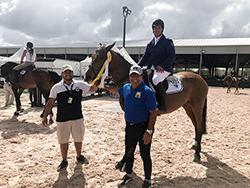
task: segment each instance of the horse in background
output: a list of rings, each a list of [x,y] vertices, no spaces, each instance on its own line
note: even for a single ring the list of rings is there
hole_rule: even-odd
[[[228,86],[227,91],[227,93],[230,93],[231,92],[230,88],[231,86],[235,86],[236,90],[235,89],[235,93],[239,93],[239,88],[241,87],[240,84],[240,79],[237,77],[236,76],[234,80],[234,77],[233,79],[231,75],[228,75],[224,77],[224,84],[226,84]]]
[[[23,110],[21,104],[20,97],[24,90],[25,89],[29,89],[37,87],[45,99],[47,104],[47,101],[49,97],[49,93],[53,85],[61,80],[61,78],[56,72],[52,71],[48,71],[36,69],[33,69],[25,74],[23,77],[19,78],[19,82],[18,84],[14,83],[15,84],[11,83],[12,84],[12,88],[15,96],[16,106],[16,110],[14,114],[14,115],[18,116]],[[1,77],[4,77],[6,80],[11,82],[13,80],[12,75],[12,69],[19,64],[12,62],[7,62],[1,66]],[[51,111],[50,116],[50,123],[53,123],[52,117],[53,113]],[[41,117],[43,116],[44,110],[42,111]]]
[[[183,90],[177,93],[167,94],[166,97],[167,110],[166,113],[170,113],[182,107],[183,107],[194,126],[195,130],[195,143],[192,147],[192,149],[195,149],[194,160],[196,162],[200,162],[200,158],[201,144],[202,135],[206,133],[206,120],[207,100],[208,86],[206,82],[200,75],[190,72],[180,72],[174,75],[179,78],[183,85]],[[96,51],[92,56],[92,61],[89,68],[85,74],[85,81],[89,82],[95,80],[99,72],[103,66],[105,61],[110,59],[109,64],[109,74],[112,78],[116,86],[120,87],[129,82],[129,70],[132,65],[127,61],[119,54],[111,49],[116,44],[114,43],[111,45],[98,47]],[[109,59],[107,54],[111,54]]]

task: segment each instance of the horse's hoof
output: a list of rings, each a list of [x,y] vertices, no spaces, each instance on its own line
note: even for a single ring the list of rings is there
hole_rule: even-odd
[[[49,120],[49,124],[53,124],[55,122],[53,120]]]
[[[17,112],[14,112],[15,117],[16,116],[19,116],[20,114],[20,113],[16,111]]]
[[[41,113],[40,118],[43,118],[43,114],[42,115]]]
[[[202,162],[200,160],[200,155],[198,154],[199,155],[195,154],[194,157],[193,161],[198,163]]]

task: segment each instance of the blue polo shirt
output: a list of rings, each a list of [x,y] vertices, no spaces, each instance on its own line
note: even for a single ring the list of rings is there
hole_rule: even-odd
[[[138,87],[133,90],[130,83],[125,84],[124,86],[118,89],[119,94],[121,98],[125,98],[124,99],[125,117],[127,122],[132,123],[139,123],[144,122],[149,120],[150,114],[149,110],[155,110],[157,107],[156,99],[155,94],[148,86],[147,87],[143,81],[142,84]]]

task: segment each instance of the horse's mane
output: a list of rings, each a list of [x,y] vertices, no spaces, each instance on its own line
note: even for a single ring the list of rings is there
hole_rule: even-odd
[[[5,63],[0,67],[1,69],[6,68],[10,71],[11,70],[13,70],[11,69],[18,65],[18,63],[13,62],[9,61]]]
[[[99,43],[101,44],[98,46],[98,50],[101,51],[105,51],[105,49],[106,45],[104,44]],[[113,50],[110,50],[119,56],[121,58],[128,63],[129,63],[121,54]]]
[[[7,62],[4,64],[14,65],[18,65],[18,63],[12,62]]]
[[[129,63],[121,54],[117,52],[112,50],[112,51],[120,57],[125,61]]]
[[[53,71],[48,71],[49,74],[51,78],[51,81],[55,82],[53,83],[55,84],[61,81],[62,78],[55,72]]]
[[[100,43],[97,49],[97,50],[101,51],[105,51],[106,44],[102,44]]]
[[[13,68],[17,65],[18,65],[18,63],[12,62],[7,62],[0,67],[1,72],[0,70],[1,76],[2,77],[3,77],[8,80],[9,75],[12,71]]]

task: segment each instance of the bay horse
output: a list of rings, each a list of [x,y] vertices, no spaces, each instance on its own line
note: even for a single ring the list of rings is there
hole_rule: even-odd
[[[167,106],[166,114],[174,111],[181,107],[185,109],[186,113],[191,120],[195,128],[195,142],[191,149],[195,149],[194,160],[196,162],[200,162],[200,158],[201,144],[202,135],[206,133],[206,122],[207,100],[208,86],[204,79],[200,75],[190,72],[180,72],[175,75],[181,80],[183,85],[183,89],[180,93],[170,94],[166,95],[166,108]],[[115,45],[115,43],[108,45],[99,47],[93,55],[92,53],[92,61],[89,68],[85,74],[85,81],[89,82],[94,80],[97,76],[107,58],[107,54],[111,54],[109,65],[109,72],[116,86],[120,87],[129,82],[129,70],[132,65],[127,61],[118,53],[110,49]]]
[[[240,79],[236,77],[234,78],[237,80],[233,80],[232,76],[230,75],[228,75],[224,77],[224,83],[228,86],[227,91],[227,93],[230,93],[231,92],[230,87],[234,85],[236,89],[235,92],[235,93],[239,93],[240,83]]]
[[[48,71],[36,69],[33,69],[25,74],[23,77],[19,78],[19,82],[20,83],[16,84],[11,83],[15,98],[16,104],[16,110],[14,114],[14,115],[18,116],[23,110],[21,104],[20,97],[24,90],[25,89],[29,89],[37,87],[47,102],[49,95],[50,90],[55,83],[60,82],[61,78],[56,72],[52,71]],[[19,64],[12,62],[7,62],[1,66],[1,77],[4,77],[6,80],[11,82],[13,78],[12,77],[12,69]],[[50,123],[53,123],[52,116],[53,113],[51,111],[50,116]],[[42,118],[44,112],[44,110],[41,115]]]

